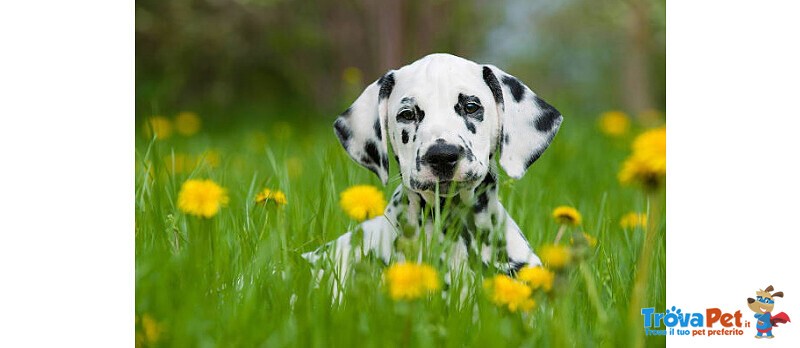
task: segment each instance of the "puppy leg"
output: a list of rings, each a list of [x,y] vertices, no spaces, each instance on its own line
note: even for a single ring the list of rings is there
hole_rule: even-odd
[[[332,269],[337,283],[343,283],[349,272],[350,266],[353,262],[357,262],[370,253],[387,264],[391,261],[393,254],[393,245],[397,235],[393,227],[385,217],[381,216],[361,223],[357,229],[346,233],[332,241],[311,252],[303,253],[302,257],[312,264],[317,269],[316,274],[318,281],[323,273],[322,269]],[[334,283],[334,291],[341,287]]]
[[[540,266],[541,262],[538,256],[534,253],[527,240],[522,233],[519,227],[501,206],[501,212],[505,217],[505,229],[506,249],[509,261],[507,272],[514,273],[523,267],[528,266]]]

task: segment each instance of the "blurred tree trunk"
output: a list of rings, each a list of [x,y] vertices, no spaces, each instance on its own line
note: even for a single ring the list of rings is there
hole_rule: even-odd
[[[644,111],[652,108],[652,95],[648,70],[648,41],[651,36],[649,23],[648,10],[646,0],[628,0],[628,14],[625,30],[626,37],[621,74],[622,100],[624,108],[638,116]]]
[[[373,18],[377,19],[378,31],[379,69],[384,71],[400,67],[402,63],[403,57],[402,50],[403,38],[402,17],[405,1],[398,0],[392,1],[377,1],[373,2],[374,10],[376,14]]]

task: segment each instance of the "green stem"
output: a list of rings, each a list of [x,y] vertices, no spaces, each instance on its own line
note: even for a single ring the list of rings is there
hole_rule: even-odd
[[[647,287],[651,269],[650,265],[655,251],[655,243],[657,239],[657,230],[660,212],[659,200],[655,191],[649,191],[647,195],[647,199],[649,210],[647,225],[645,231],[645,235],[637,267],[632,295],[630,303],[628,320],[630,333],[632,334],[632,347],[644,347],[644,332],[642,329],[641,308],[647,293]]]
[[[605,311],[602,306],[597,288],[593,277],[588,269],[588,265],[584,262],[581,262],[579,269],[582,276],[586,285],[590,301],[595,308],[596,309],[599,322],[603,325],[607,323],[608,317]]]
[[[558,244],[563,236],[564,233],[566,229],[566,224],[561,224],[556,237],[554,241],[554,244]]]

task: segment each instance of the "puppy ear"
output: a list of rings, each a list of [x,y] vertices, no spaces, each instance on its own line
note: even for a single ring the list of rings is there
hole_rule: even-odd
[[[528,167],[539,158],[549,145],[558,131],[563,119],[562,115],[553,107],[540,98],[530,89],[516,78],[491,65],[484,65],[483,70],[483,78],[493,93],[498,109],[500,132],[498,140],[501,153],[500,164],[509,176],[518,179],[524,175]]]
[[[769,285],[768,287],[764,289],[764,291],[769,292],[773,291],[774,289],[772,285]]]
[[[385,186],[388,179],[389,162],[386,141],[386,127],[387,101],[394,86],[394,72],[390,71],[376,82],[369,85],[349,108],[337,118],[333,125],[336,134],[341,144],[352,158],[358,163],[375,173]]]
[[[773,297],[779,297],[783,298],[784,297],[784,293],[782,291],[778,291],[771,295]]]

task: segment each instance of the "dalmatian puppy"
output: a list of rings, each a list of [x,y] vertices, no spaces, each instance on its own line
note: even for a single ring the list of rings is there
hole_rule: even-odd
[[[560,113],[517,79],[492,65],[482,65],[450,54],[431,54],[397,70],[392,70],[367,87],[351,106],[334,121],[335,134],[349,155],[359,164],[374,172],[385,186],[389,178],[389,158],[388,145],[392,148],[402,181],[395,191],[383,215],[361,223],[357,228],[303,256],[314,265],[325,259],[332,260],[339,277],[346,276],[350,264],[368,256],[386,263],[401,261],[419,261],[422,254],[407,255],[398,248],[400,239],[413,240],[423,235],[427,246],[451,240],[451,248],[441,254],[440,261],[449,265],[450,271],[463,267],[471,258],[480,259],[483,264],[511,274],[526,265],[539,265],[540,261],[515,222],[497,198],[497,172],[494,156],[498,153],[500,165],[510,177],[519,179],[542,154],[554,138],[562,121]],[[432,217],[438,210],[443,224],[436,226]],[[447,233],[442,226],[451,227]]]

